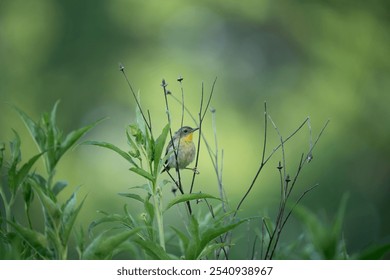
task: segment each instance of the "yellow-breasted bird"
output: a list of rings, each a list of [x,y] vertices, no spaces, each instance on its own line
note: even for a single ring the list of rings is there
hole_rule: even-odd
[[[183,126],[177,131],[176,131],[168,145],[166,149],[166,155],[170,153],[170,157],[166,160],[164,170],[163,168],[162,172],[171,170],[169,168],[175,168],[184,169],[194,160],[196,152],[195,144],[193,142],[193,133],[199,128],[192,128],[188,126]],[[177,150],[176,151],[177,157],[177,163],[176,161],[176,157],[175,153],[173,149]]]

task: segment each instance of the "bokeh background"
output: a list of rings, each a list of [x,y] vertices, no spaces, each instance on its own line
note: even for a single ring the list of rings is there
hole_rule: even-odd
[[[166,122],[161,79],[165,78],[173,94],[180,98],[180,87],[175,79],[181,74],[184,78],[185,104],[197,115],[202,81],[207,95],[214,79],[218,77],[211,106],[216,109],[218,144],[224,151],[224,185],[230,204],[233,209],[248,186],[260,162],[263,139],[263,103],[267,101],[268,111],[284,136],[292,132],[306,117],[310,115],[313,137],[317,135],[326,121],[330,118],[330,123],[314,151],[314,158],[302,176],[295,192],[295,199],[309,186],[319,182],[320,186],[301,202],[312,211],[331,221],[344,193],[349,194],[343,232],[348,252],[352,254],[372,245],[389,241],[390,229],[389,215],[390,149],[389,109],[390,97],[390,46],[389,19],[390,5],[388,1],[273,1],[269,0],[249,1],[218,0],[214,1],[123,1],[57,1],[51,0],[29,1],[0,1],[0,140],[5,143],[13,138],[12,128],[17,130],[23,138],[24,160],[38,151],[11,105],[16,105],[37,120],[43,111],[49,111],[57,100],[61,100],[58,115],[60,125],[66,133],[103,117],[109,117],[84,138],[111,142],[121,147],[126,148],[125,127],[135,120],[135,105],[125,81],[118,69],[118,62],[123,63],[133,87],[139,91],[143,107],[150,110],[155,131],[159,132]],[[65,179],[70,183],[69,193],[81,184],[81,194],[89,194],[78,222],[86,227],[99,216],[96,211],[120,212],[126,200],[116,194],[142,182],[128,171],[127,163],[114,154],[96,147],[80,146],[68,153],[58,167],[56,179]],[[279,189],[276,162],[281,159],[278,153],[261,176],[253,191],[242,207],[241,216],[272,214],[277,205]],[[202,149],[198,182],[195,190],[217,194],[217,184],[207,152]],[[307,128],[286,147],[289,172],[294,173],[301,153],[309,149],[309,132]],[[300,223],[293,218],[283,236],[282,245],[300,235]],[[204,122],[204,134],[212,144],[214,139],[210,114]],[[179,127],[180,106],[171,101],[174,126]],[[268,152],[278,144],[277,135],[271,126]],[[247,240],[244,232],[242,251],[235,252],[237,258],[247,258]],[[175,222],[176,213],[172,211],[168,216],[167,224]],[[186,124],[193,125],[191,118],[185,116]],[[184,174],[184,180],[189,180],[190,174]],[[165,196],[171,195],[168,189]]]

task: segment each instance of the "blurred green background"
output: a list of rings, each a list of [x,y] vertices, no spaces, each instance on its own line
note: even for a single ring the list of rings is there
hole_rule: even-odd
[[[304,198],[303,205],[331,221],[344,193],[350,193],[343,232],[349,254],[357,252],[368,246],[390,241],[389,141],[390,65],[389,1],[236,1],[230,0],[200,1],[57,1],[51,0],[29,1],[0,1],[0,142],[7,142],[13,138],[12,127],[22,135],[24,159],[38,152],[11,104],[17,105],[36,120],[43,111],[50,111],[56,100],[61,100],[58,115],[59,122],[64,131],[70,131],[103,117],[109,117],[91,132],[86,138],[102,141],[108,141],[126,148],[124,129],[135,119],[135,105],[122,75],[118,70],[118,62],[123,63],[134,88],[139,90],[143,107],[150,110],[156,135],[166,122],[161,78],[165,78],[173,94],[180,98],[180,88],[175,79],[181,74],[184,78],[185,103],[196,116],[198,110],[202,80],[208,95],[214,78],[218,78],[211,106],[216,109],[218,144],[224,151],[224,186],[233,209],[251,182],[260,161],[263,139],[263,103],[267,101],[270,114],[285,137],[310,115],[314,138],[328,118],[331,122],[314,152],[314,159],[307,167],[295,191],[295,199],[309,186],[319,183],[320,187]],[[96,147],[81,146],[67,154],[58,167],[57,179],[65,179],[71,184],[70,191],[80,184],[82,194],[89,194],[78,222],[86,226],[98,216],[97,209],[119,213],[126,200],[116,195],[141,182],[139,178],[129,172],[125,161],[114,154]],[[261,176],[254,190],[242,207],[241,217],[274,213],[279,193],[278,174],[275,166],[281,157],[278,153]],[[207,152],[202,148],[198,181],[195,190],[217,194],[217,184]],[[306,127],[300,135],[287,146],[287,166],[293,175],[301,153],[309,149],[309,133]],[[282,244],[287,244],[301,233],[301,226],[293,218],[283,234]],[[209,114],[204,123],[204,133],[211,143],[214,137]],[[180,125],[180,106],[171,101],[175,129]],[[279,143],[275,131],[270,127],[269,151]],[[247,238],[242,234],[243,250],[236,253],[241,259],[247,256]],[[177,213],[173,211],[168,214],[167,225],[173,223]],[[187,115],[184,119],[188,125],[194,125]],[[183,180],[190,180],[190,174],[185,174]],[[165,197],[172,194],[167,190]]]

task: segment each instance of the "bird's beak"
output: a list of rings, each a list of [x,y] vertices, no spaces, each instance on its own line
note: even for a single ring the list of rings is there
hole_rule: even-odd
[[[198,130],[199,128],[200,127],[192,129],[192,132],[194,132]]]

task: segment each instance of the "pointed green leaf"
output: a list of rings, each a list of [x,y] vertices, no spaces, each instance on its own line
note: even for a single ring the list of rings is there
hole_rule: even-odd
[[[197,259],[201,259],[206,257],[210,254],[214,253],[217,250],[222,248],[226,246],[226,244],[224,243],[214,243],[207,245],[202,251],[197,258]]]
[[[19,171],[17,171],[15,183],[15,187],[19,187],[27,177],[28,173],[34,164],[40,157],[43,153],[39,153],[41,154],[36,155],[33,157],[26,163],[21,167]]]
[[[114,252],[117,248],[120,245],[134,235],[138,233],[142,229],[138,228],[128,231],[123,231],[119,233],[113,235],[113,234],[108,235],[107,233],[103,233],[93,240],[92,242],[86,249],[82,255],[82,259],[90,260],[95,259],[107,259],[111,258]]]
[[[67,245],[70,235],[77,217],[85,201],[86,197],[86,195],[79,205],[75,209],[76,198],[76,194],[74,193],[65,205],[63,212],[62,221],[61,225],[63,226],[61,234],[62,243],[65,247]]]
[[[55,127],[56,121],[56,119],[57,109],[60,102],[60,100],[57,100],[54,105],[50,115],[50,125],[51,123],[52,127]]]
[[[31,182],[27,181],[26,181],[25,185],[24,183],[22,189],[23,197],[25,204],[26,208],[28,209],[30,205],[33,200],[34,196],[34,194],[32,190]]]
[[[163,129],[162,132],[158,138],[156,139],[154,151],[154,174],[158,174],[160,169],[162,168],[162,163],[161,158],[166,140],[169,130],[170,127],[168,123]]]
[[[142,203],[144,203],[144,199],[140,196],[136,194],[130,193],[118,193],[118,195],[125,197],[131,198],[141,202]]]
[[[349,195],[348,194],[344,194],[342,197],[336,216],[333,226],[332,230],[333,236],[334,234],[337,239],[342,233],[342,228],[346,210],[347,204],[349,197]]]
[[[150,185],[148,184],[142,184],[144,185],[137,186],[129,187],[129,189],[140,189],[144,190],[148,192],[150,192]]]
[[[56,137],[57,137],[56,132],[57,131],[55,122],[53,125],[50,121],[50,118],[48,114],[44,113],[41,117],[41,124],[44,130],[46,139],[45,143],[46,159],[46,160],[48,164],[47,166],[49,173],[54,169],[56,161],[56,151],[58,147],[57,148],[58,145]]]
[[[128,140],[133,143],[135,147],[138,147],[138,145],[143,145],[145,144],[145,140],[143,132],[141,130],[137,124],[132,124],[128,126],[127,134]],[[135,141],[134,143],[133,139],[134,137]],[[130,136],[129,134],[130,132]]]
[[[202,248],[202,250],[206,247],[208,243],[216,238],[221,235],[233,229],[243,223],[247,221],[248,220],[244,220],[224,226],[219,226],[219,225],[214,227],[208,228],[205,232],[201,234],[201,238],[200,245]]]
[[[109,223],[118,222],[124,224],[128,223],[127,217],[117,214],[109,214],[101,212],[101,213],[105,214],[105,216],[94,221],[89,225],[88,230],[88,234],[90,235],[92,234],[92,230],[97,226],[104,223]]]
[[[203,193],[193,193],[189,194],[184,194],[176,197],[169,202],[165,210],[165,211],[177,204],[180,203],[193,200],[204,199],[215,199],[220,200],[220,198],[218,198],[209,194]]]
[[[199,254],[202,250],[203,248],[200,247],[200,233],[199,224],[196,218],[192,215],[188,229],[188,230],[190,234],[190,241],[188,245],[188,247],[185,252],[185,255],[186,259],[190,259],[191,260],[196,259]]]
[[[129,226],[133,228],[138,227],[138,224],[136,220],[133,216],[128,209],[128,204],[124,204],[124,212],[126,215],[126,222]]]
[[[185,233],[184,233],[178,229],[172,226],[171,227],[175,232],[177,236],[178,236],[182,243],[184,249],[185,251],[188,246],[189,242],[189,238],[187,237]]]
[[[45,149],[45,144],[46,140],[45,135],[41,127],[25,113],[23,111],[16,107],[13,108],[18,112],[18,113],[33,138],[39,149],[42,153]]]
[[[160,245],[154,242],[142,240],[140,239],[136,239],[135,242],[142,247],[149,256],[156,260],[168,260],[172,259],[165,251]]]
[[[103,120],[99,120],[91,124],[77,130],[70,132],[65,138],[61,144],[60,148],[57,154],[56,155],[56,160],[55,164],[57,164],[59,160],[67,150],[74,146],[77,141],[100,122]]]
[[[130,163],[135,166],[137,166],[137,165],[128,153],[127,153],[116,146],[110,143],[105,142],[91,141],[87,141],[82,144],[94,145],[109,149],[115,152],[121,156]]]
[[[358,259],[363,260],[378,260],[382,259],[385,255],[385,254],[390,252],[390,243],[389,243],[382,245],[378,245],[371,247],[370,248],[366,250],[358,256]]]
[[[133,139],[130,135],[128,129],[126,131],[127,140],[129,147],[130,145],[130,149],[129,153],[132,157],[136,158],[140,158],[140,154],[141,156],[139,149],[137,145]]]
[[[154,157],[154,153],[155,143],[153,138],[148,129],[145,128],[145,149],[147,153],[147,157],[149,161],[153,161]]]
[[[33,249],[44,259],[51,258],[51,254],[49,250],[48,249],[49,246],[46,236],[40,233],[24,227],[16,223],[9,221],[8,221],[19,235],[27,242],[29,246]]]
[[[154,219],[155,214],[154,210],[154,206],[153,205],[149,200],[145,199],[144,202],[144,209],[146,210],[148,217],[147,224],[151,227]]]
[[[137,98],[138,102],[136,108],[136,121],[139,128],[142,132],[143,135],[145,135],[146,125],[143,117],[141,111],[143,109],[139,108],[138,103],[140,106],[140,94],[139,92],[137,93],[138,97]]]
[[[64,181],[60,181],[56,182],[52,189],[53,194],[56,196],[68,185],[68,183]]]
[[[273,222],[270,217],[263,217],[263,222],[265,226],[265,230],[267,231],[268,237],[270,237],[274,231],[274,226]]]
[[[40,185],[39,187],[35,181],[33,181],[32,187],[37,194],[44,208],[47,212],[52,221],[56,224],[58,223],[61,216],[61,210],[57,204],[50,197],[44,193]]]
[[[4,143],[0,143],[0,168],[1,168],[3,164],[4,154],[5,149],[5,145]]]
[[[136,167],[131,167],[130,170],[139,175],[143,177],[152,182],[154,181],[154,177],[149,173],[143,169]]]

